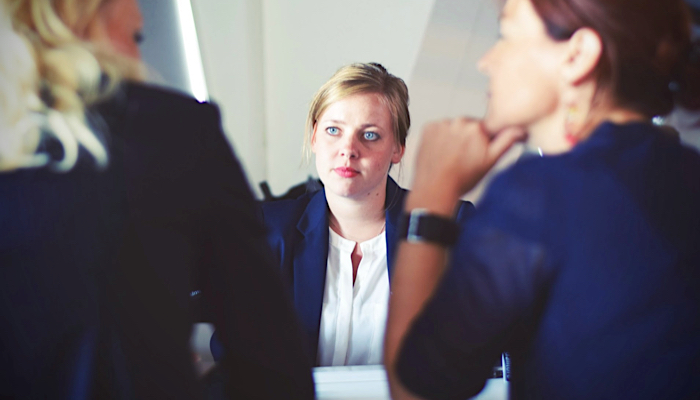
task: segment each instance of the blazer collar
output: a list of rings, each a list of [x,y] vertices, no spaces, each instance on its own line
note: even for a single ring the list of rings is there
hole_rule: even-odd
[[[294,300],[302,326],[309,340],[309,349],[312,356],[312,360],[315,364],[317,359],[318,340],[323,299],[328,252],[329,235],[327,203],[324,189],[313,195],[300,218],[297,227],[303,238],[298,244],[294,252],[293,268],[294,278]]]
[[[328,208],[325,193],[325,189],[321,189],[312,196],[297,224],[297,229],[304,235],[306,235],[313,232],[321,226],[328,228]]]
[[[393,179],[390,176],[387,181],[387,185],[385,205],[386,211],[386,230],[387,252],[387,262],[389,274],[389,279],[392,276],[394,255],[396,249],[398,225],[403,208],[403,204],[406,191],[399,187]]]
[[[302,235],[306,235],[313,232],[320,227],[328,228],[328,209],[324,188],[312,196],[297,224],[297,228]],[[387,228],[396,229],[401,212],[403,208],[403,203],[406,191],[398,186],[398,184],[390,177],[387,178],[386,195],[385,203]]]
[[[325,283],[325,269],[327,256],[328,236],[328,211],[325,193],[325,188],[313,195],[297,225],[297,229],[305,237],[307,242],[314,239],[314,244],[320,246],[316,249],[326,249],[323,253],[323,272],[319,274],[322,275]],[[392,263],[397,240],[397,233],[399,221],[403,208],[403,204],[406,192],[390,177],[387,180],[385,205],[387,253],[387,263],[389,267],[389,272],[392,273]],[[309,251],[314,252],[317,256],[319,252],[310,247]]]

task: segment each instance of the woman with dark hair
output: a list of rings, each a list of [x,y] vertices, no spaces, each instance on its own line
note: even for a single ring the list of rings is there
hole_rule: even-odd
[[[502,351],[511,353],[511,392],[514,398],[579,399],[608,398],[696,398],[700,390],[700,175],[700,156],[651,123],[653,116],[668,114],[675,105],[698,107],[700,47],[691,41],[689,14],[682,0],[507,0],[501,16],[501,38],[478,65],[490,79],[489,106],[484,120],[456,119],[426,126],[411,194],[406,196],[403,234],[411,238],[399,245],[393,280],[384,357],[394,397],[467,398],[481,390],[491,371],[491,361]],[[452,215],[459,196],[473,187],[512,143],[525,138],[544,155],[525,159],[495,178],[469,223],[463,227],[450,254],[450,240],[436,242],[422,227],[427,215],[445,227],[453,226]]]

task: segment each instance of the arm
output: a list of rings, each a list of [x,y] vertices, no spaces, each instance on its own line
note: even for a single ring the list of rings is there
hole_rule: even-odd
[[[425,129],[419,154],[413,188],[406,200],[405,211],[423,207],[432,213],[452,218],[460,195],[473,188],[498,159],[520,136],[520,132],[510,131],[491,137],[481,127],[478,122],[464,119],[460,119],[428,125]],[[392,285],[392,290],[385,343],[384,357],[392,395],[395,399],[409,399],[414,398],[399,381],[396,372],[396,363],[403,340],[411,324],[432,295],[444,272],[447,259],[447,250],[434,244],[401,242],[398,249]]]

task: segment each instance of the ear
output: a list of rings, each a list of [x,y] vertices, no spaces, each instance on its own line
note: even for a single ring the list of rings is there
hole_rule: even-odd
[[[396,164],[400,162],[402,158],[405,151],[405,146],[404,146],[397,144],[394,149],[391,160],[392,164]]]
[[[568,41],[566,58],[562,72],[562,75],[566,82],[572,85],[577,85],[588,78],[595,69],[599,62],[603,51],[603,45],[602,40],[599,35],[595,30],[588,28],[579,28]]]

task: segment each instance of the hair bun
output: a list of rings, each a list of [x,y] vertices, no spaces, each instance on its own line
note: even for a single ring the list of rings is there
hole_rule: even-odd
[[[373,62],[368,63],[368,64],[382,71],[383,73],[387,73],[388,72],[384,66],[382,64],[374,62]]]

